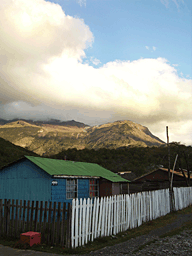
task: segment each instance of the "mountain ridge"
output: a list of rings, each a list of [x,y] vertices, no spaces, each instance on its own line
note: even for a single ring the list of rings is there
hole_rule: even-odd
[[[0,119],[0,136],[16,145],[26,148],[40,155],[51,155],[56,154],[65,149],[72,148],[82,149],[87,148],[96,150],[102,148],[115,149],[123,147],[133,147],[131,146],[144,147],[159,146],[165,143],[150,132],[148,128],[146,127],[128,120],[118,121],[94,126],[90,126],[80,122],[76,122],[75,120],[67,121],[62,121],[55,119],[47,121],[37,121],[22,119],[17,119],[9,120]]]

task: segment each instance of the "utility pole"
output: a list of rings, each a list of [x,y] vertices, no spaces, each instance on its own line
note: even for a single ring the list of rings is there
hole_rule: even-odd
[[[169,190],[171,190],[171,182],[170,167],[170,152],[169,137],[168,130],[168,126],[166,126],[167,141],[168,155],[168,172],[169,186]]]
[[[168,126],[166,126],[167,141],[168,155],[168,171],[169,187],[170,203],[170,210],[171,212],[174,211],[175,207],[174,206],[174,194],[171,180],[170,169],[170,150],[169,137],[168,130]]]

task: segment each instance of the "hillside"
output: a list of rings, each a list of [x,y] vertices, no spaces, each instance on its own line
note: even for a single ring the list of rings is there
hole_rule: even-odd
[[[131,180],[147,172],[151,171],[155,169],[163,166],[168,169],[168,151],[167,147],[164,143],[161,147],[124,147],[117,149],[110,149],[102,148],[97,150],[91,149],[92,150],[87,149],[79,150],[75,149],[71,149],[65,150],[56,155],[50,156],[52,158],[61,159],[65,159],[73,161],[89,162],[96,163],[111,171],[116,172],[125,172],[130,171],[128,179]],[[192,171],[192,147],[179,144],[175,142],[170,144],[170,153],[171,151],[170,160],[170,164],[172,169],[173,167],[176,155],[178,154],[178,160],[176,164],[175,169],[183,168]]]
[[[59,153],[63,150],[70,148],[84,149],[85,148],[97,150],[101,148],[115,149],[123,147],[133,147],[131,146],[144,147],[159,146],[165,143],[152,134],[148,129],[148,128],[130,121],[118,121],[111,123],[91,127],[79,122],[73,120],[71,121],[62,122],[58,120],[51,120],[47,122],[43,121],[19,120],[12,120],[12,122],[7,121],[3,123],[1,119],[0,132],[0,137],[6,139],[14,144],[22,147],[41,155],[47,155],[47,156]]]
[[[4,166],[21,158],[25,155],[38,156],[38,155],[32,152],[21,147],[15,145],[10,142],[5,140],[1,138],[0,139],[0,169]]]

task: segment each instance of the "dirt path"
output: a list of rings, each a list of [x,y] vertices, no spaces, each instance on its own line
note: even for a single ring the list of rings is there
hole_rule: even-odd
[[[160,236],[169,232],[177,228],[181,227],[187,222],[192,221],[192,213],[187,214],[179,214],[175,221],[161,228],[156,229],[151,231],[149,234],[136,237],[129,240],[125,242],[112,246],[106,247],[97,251],[90,252],[89,254],[85,254],[81,256],[100,255],[114,255],[119,256],[124,255],[122,256],[129,255],[171,255],[175,254],[182,255],[192,255],[192,254],[183,254],[179,250],[179,245],[177,249],[173,254],[169,254],[168,249],[162,249],[165,244],[164,240],[159,238]],[[51,253],[39,252],[31,250],[27,250],[15,249],[1,245],[0,246],[0,255],[3,256],[15,256],[13,255],[20,256],[31,255],[31,256],[35,255],[46,256],[61,256],[61,254],[55,254]],[[152,246],[151,252],[146,252],[146,254],[143,252],[147,250],[146,249],[136,252],[139,247],[155,240],[161,241],[159,247],[155,247],[160,253],[153,254],[154,250]],[[192,234],[188,231],[188,238],[192,240]],[[65,255],[66,256],[74,256],[78,254],[71,255]],[[176,244],[174,241],[174,246]],[[191,246],[191,243],[188,244]]]

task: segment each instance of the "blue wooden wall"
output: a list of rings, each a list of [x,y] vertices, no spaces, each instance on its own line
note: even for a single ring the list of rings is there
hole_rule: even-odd
[[[51,183],[52,179],[51,176],[31,162],[27,158],[17,162],[7,167],[0,171],[0,199],[13,199],[26,200],[43,201],[47,201],[51,200]]]
[[[54,178],[52,177],[40,168],[27,159],[23,159],[15,163],[0,170],[0,199],[15,199],[22,200],[23,205],[23,200],[38,201],[48,201],[57,202],[57,209],[58,207],[58,202],[67,202],[71,203],[72,199],[66,199],[66,179],[62,178]],[[78,198],[89,198],[89,179],[78,179]],[[59,185],[53,186],[52,184],[53,179],[57,181]]]

